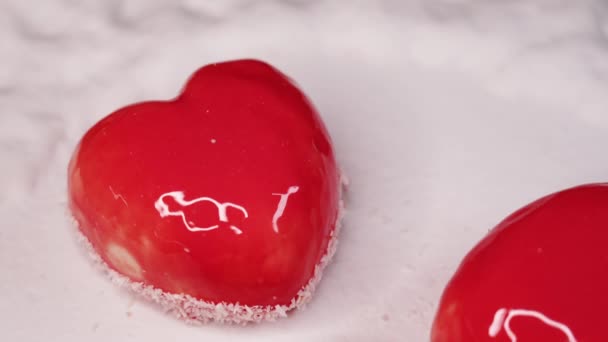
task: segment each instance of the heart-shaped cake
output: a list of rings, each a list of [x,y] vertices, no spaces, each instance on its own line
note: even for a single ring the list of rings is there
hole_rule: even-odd
[[[608,183],[584,185],[558,192],[540,199],[517,211],[503,221],[467,255],[444,292],[433,327],[431,342],[599,342],[608,341],[608,330],[604,329],[605,311],[608,306],[608,272]]]
[[[266,63],[254,60],[239,60],[205,66],[194,73],[179,96],[172,100],[144,102],[124,107],[104,118],[87,131],[74,152],[68,171],[69,207],[84,241],[115,280],[190,322],[211,321],[242,323],[276,319],[309,301],[324,268],[334,252],[341,213],[341,176],[337,167],[331,140],[322,121],[307,98],[287,77]]]

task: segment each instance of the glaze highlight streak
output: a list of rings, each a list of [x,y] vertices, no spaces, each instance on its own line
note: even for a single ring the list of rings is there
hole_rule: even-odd
[[[511,309],[509,310],[502,308],[495,313],[493,321],[488,330],[489,337],[495,338],[503,327],[511,342],[517,342],[517,337],[510,327],[510,322],[513,318],[518,316],[535,318],[550,326],[559,330],[564,333],[568,339],[568,342],[577,342],[577,341],[569,327],[564,324],[551,319],[539,312],[533,310],[519,309]]]
[[[242,212],[247,219],[248,217],[248,213],[246,209],[239,205],[230,202],[222,203],[215,200],[209,197],[200,197],[193,200],[187,201],[183,192],[179,191],[173,191],[161,195],[155,203],[155,207],[159,213],[161,217],[176,216],[181,217],[184,224],[188,230],[193,232],[206,231],[210,231],[219,228],[219,225],[214,225],[207,227],[197,227],[192,224],[186,218],[186,216],[182,210],[175,211],[171,211],[168,204],[164,200],[168,197],[172,198],[179,204],[184,207],[200,202],[205,202],[205,201],[213,203],[218,208],[218,218],[220,222],[228,223],[227,210],[228,206],[234,208]],[[230,228],[238,235],[242,234],[242,230],[231,224]]]
[[[283,214],[286,207],[289,196],[299,191],[299,186],[291,186],[285,194],[278,193],[274,193],[271,195],[281,196],[278,204],[277,209],[274,214],[272,220],[273,225],[273,229],[277,234],[279,231],[278,220]]]

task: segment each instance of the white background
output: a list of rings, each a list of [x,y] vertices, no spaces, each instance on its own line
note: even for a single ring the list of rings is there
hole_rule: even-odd
[[[166,0],[50,1],[0,0],[0,269],[0,330],[3,341],[349,341],[428,341],[429,329],[441,291],[464,254],[501,218],[537,197],[569,186],[608,179],[608,8],[605,1],[534,0],[522,1],[457,0],[411,1],[262,1],[244,0],[214,1]],[[189,327],[118,289],[94,269],[77,246],[66,215],[66,167],[73,148],[86,129],[118,107],[140,100],[173,98],[192,71],[207,63],[245,57],[263,58],[294,78],[315,103],[332,134],[339,160],[351,178],[347,216],[338,253],[309,308],[277,323],[246,327],[217,326]]]

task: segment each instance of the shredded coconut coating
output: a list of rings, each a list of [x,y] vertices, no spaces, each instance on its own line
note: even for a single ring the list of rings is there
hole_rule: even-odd
[[[338,217],[325,253],[315,268],[313,276],[291,301],[289,305],[261,306],[250,306],[237,303],[214,303],[198,299],[186,294],[178,294],[170,293],[141,282],[136,282],[110,268],[97,253],[88,239],[76,228],[77,240],[85,249],[93,262],[101,271],[109,276],[113,283],[122,288],[127,288],[142,298],[159,304],[164,311],[190,324],[197,324],[213,322],[244,325],[250,323],[259,323],[265,321],[275,321],[279,318],[287,317],[287,312],[294,309],[303,310],[310,301],[322,277],[322,273],[333,257],[336,251],[338,243],[338,237],[342,224],[342,220],[345,214],[344,203],[342,196],[343,189],[348,185],[348,180],[343,174],[340,181],[340,196]],[[73,220],[76,227],[76,220]]]

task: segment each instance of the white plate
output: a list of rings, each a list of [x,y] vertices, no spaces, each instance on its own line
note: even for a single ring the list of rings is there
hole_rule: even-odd
[[[541,195],[573,185],[608,180],[608,85],[607,19],[600,1],[523,1],[519,2],[441,1],[349,1],[225,1],[213,6],[193,1],[65,1],[43,2],[5,0],[0,2],[0,166],[0,330],[5,341],[105,341],[425,341],[442,288],[466,251],[505,215]],[[294,78],[314,101],[330,129],[341,162],[351,179],[347,216],[338,253],[309,308],[277,323],[244,328],[220,326],[188,327],[118,289],[93,269],[75,242],[65,215],[66,164],[76,142],[88,127],[116,108],[135,101],[172,97],[195,68],[211,62],[251,56],[269,61]]]

